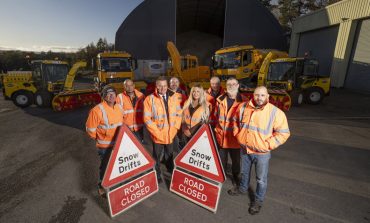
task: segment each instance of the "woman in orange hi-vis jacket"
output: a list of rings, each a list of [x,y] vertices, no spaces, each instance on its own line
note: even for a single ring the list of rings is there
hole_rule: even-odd
[[[241,155],[242,167],[242,177],[240,187],[236,190],[230,190],[227,192],[231,195],[235,195],[247,193],[249,187],[250,175],[250,171],[253,164],[255,165],[257,186],[254,200],[252,202],[249,209],[249,213],[253,215],[260,212],[267,188],[269,160],[271,156],[270,151],[275,149],[279,146],[286,142],[290,135],[287,119],[284,113],[280,109],[268,102],[269,95],[267,89],[264,87],[257,87],[254,92],[253,98],[251,101],[240,104],[236,115],[234,133],[238,141],[242,147]]]
[[[227,169],[228,154],[230,156],[232,163],[232,182],[234,187],[238,186],[240,182],[240,146],[233,134],[234,124],[234,120],[236,113],[239,104],[247,99],[239,93],[239,85],[238,81],[234,78],[229,78],[226,83],[227,88],[225,93],[218,97],[215,111],[217,119],[215,130],[215,134],[216,138],[219,147],[219,152],[222,164],[225,172]]]
[[[119,128],[122,124],[123,111],[119,104],[115,104],[116,98],[116,91],[112,86],[106,85],[102,91],[102,95],[103,101],[92,109],[89,114],[86,124],[86,131],[90,137],[96,141],[96,145],[98,149],[98,154],[101,161],[99,169],[99,175],[98,192],[101,196],[105,194],[104,190],[101,186],[101,182],[103,178],[107,164],[115,142],[115,138]]]
[[[156,91],[152,94],[146,97],[144,101],[144,122],[148,130],[153,141],[153,156],[156,161],[156,167],[158,182],[162,182],[160,167],[160,158],[162,154],[164,154],[164,158],[168,172],[172,174],[172,171],[174,166],[173,161],[174,143],[174,139],[181,125],[181,118],[182,110],[180,106],[179,94],[168,89],[168,83],[166,77],[159,77],[156,81]]]
[[[117,96],[116,103],[120,105],[123,109],[123,124],[127,125],[131,131],[135,134],[137,138],[141,141],[143,140],[143,107],[144,95],[139,91],[135,89],[135,85],[133,81],[129,79],[126,79],[123,84],[124,86],[124,91]]]
[[[185,103],[183,108],[182,131],[184,138],[186,144],[194,134],[204,123],[208,123],[209,119],[210,109],[211,111],[210,105],[205,98],[205,93],[201,85],[196,85],[191,88],[190,94],[188,99]]]

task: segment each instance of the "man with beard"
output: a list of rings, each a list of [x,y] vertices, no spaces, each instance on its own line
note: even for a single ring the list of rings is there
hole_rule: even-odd
[[[222,94],[217,99],[216,105],[215,112],[217,119],[215,129],[215,134],[217,142],[220,148],[219,149],[220,158],[225,171],[226,173],[227,167],[228,155],[230,155],[232,163],[232,182],[234,187],[238,187],[240,182],[239,176],[240,174],[240,146],[233,134],[234,124],[235,124],[234,117],[236,116],[238,105],[247,99],[239,93],[239,85],[238,81],[234,78],[229,78],[226,83],[227,89],[226,93]]]
[[[242,103],[239,106],[236,115],[234,134],[242,147],[241,156],[242,167],[241,176],[241,180],[239,188],[235,188],[227,192],[233,196],[247,193],[249,187],[251,168],[253,164],[255,165],[257,188],[253,199],[249,208],[249,213],[253,215],[260,212],[267,188],[268,171],[269,165],[269,160],[271,156],[270,151],[275,149],[279,146],[286,142],[290,135],[287,119],[284,113],[280,109],[268,102],[269,95],[266,87],[262,86],[256,88],[254,92],[253,99],[248,102]]]

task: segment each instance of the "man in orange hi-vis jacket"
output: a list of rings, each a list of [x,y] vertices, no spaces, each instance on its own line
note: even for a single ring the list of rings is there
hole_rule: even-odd
[[[148,130],[153,141],[153,156],[156,162],[156,167],[158,182],[162,182],[160,167],[160,158],[163,153],[164,159],[168,172],[172,174],[172,171],[174,167],[173,160],[173,156],[174,148],[174,139],[181,125],[181,116],[182,110],[180,106],[179,94],[168,89],[168,83],[166,77],[159,77],[156,81],[156,91],[152,94],[146,97],[144,101],[144,122]]]
[[[209,123],[213,126],[211,127],[215,127],[217,120],[218,116],[215,112],[216,109],[217,97],[223,94],[224,94],[224,90],[221,85],[221,82],[219,78],[220,77],[214,76],[210,79],[210,87],[206,92],[206,98],[207,102],[211,105],[212,111],[211,109],[210,114]]]
[[[105,194],[105,192],[101,185],[102,180],[115,142],[115,138],[118,132],[119,128],[122,124],[123,111],[119,104],[116,104],[116,90],[112,86],[106,85],[102,90],[101,94],[103,101],[92,109],[89,114],[86,124],[86,131],[90,137],[96,141],[96,145],[98,149],[98,154],[101,161],[99,169],[99,175],[98,192],[101,196]]]
[[[271,156],[270,152],[287,141],[290,135],[287,119],[284,113],[278,108],[268,102],[269,95],[266,87],[262,86],[255,89],[253,99],[248,102],[240,104],[236,113],[235,125],[238,128],[234,128],[234,134],[242,147],[241,153],[242,171],[242,177],[239,189],[234,189],[227,191],[231,195],[237,195],[247,193],[249,186],[251,168],[253,164],[255,165],[257,186],[254,198],[249,208],[249,213],[253,215],[260,212],[267,188],[269,160]]]
[[[116,103],[120,105],[123,109],[123,123],[128,126],[131,131],[135,134],[137,138],[141,141],[143,140],[143,107],[144,95],[139,91],[135,89],[135,85],[133,81],[129,79],[126,79],[123,84],[124,86],[124,91],[117,96]]]

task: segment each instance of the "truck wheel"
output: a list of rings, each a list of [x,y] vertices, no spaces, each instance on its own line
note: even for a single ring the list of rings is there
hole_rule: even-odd
[[[324,93],[322,89],[318,88],[310,88],[306,91],[305,95],[305,99],[308,104],[318,104],[322,102],[324,95]]]
[[[298,106],[302,105],[304,98],[303,92],[301,91],[292,91],[290,94],[291,99],[292,101],[292,105],[297,106]]]
[[[17,106],[23,108],[30,106],[33,102],[33,94],[31,92],[27,91],[17,91],[19,92],[15,92],[12,96],[13,103]]]
[[[36,92],[35,97],[35,102],[38,107],[50,107],[51,105],[51,98],[52,98],[50,93],[46,91],[38,91],[40,92]]]

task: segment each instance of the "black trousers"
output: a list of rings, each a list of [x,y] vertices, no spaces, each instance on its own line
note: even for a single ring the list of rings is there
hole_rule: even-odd
[[[157,144],[153,142],[153,156],[156,162],[155,168],[157,173],[157,178],[161,178],[160,161],[161,163],[162,157],[164,162],[168,172],[169,172],[171,175],[174,168],[174,161],[173,163],[174,155],[174,142],[170,144]]]
[[[231,158],[232,164],[232,181],[233,185],[239,186],[240,182],[240,148],[228,148],[226,149],[220,148],[219,151],[220,158],[225,172],[226,174],[227,168],[228,155],[229,153]]]

